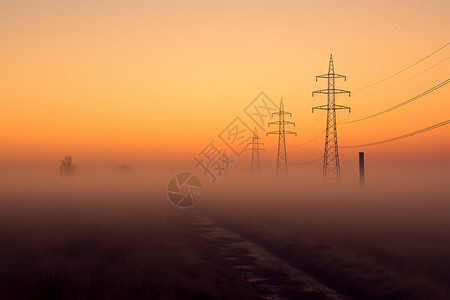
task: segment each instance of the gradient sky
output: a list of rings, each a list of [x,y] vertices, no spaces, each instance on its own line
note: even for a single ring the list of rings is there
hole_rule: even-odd
[[[430,0],[385,39],[377,43],[421,4],[424,0],[398,0],[370,31],[361,36],[391,4],[393,0],[373,1],[243,1],[0,1],[0,63],[2,71],[0,75],[0,165],[54,164],[67,154],[72,154],[78,163],[118,164],[177,160],[189,160],[205,146],[262,91],[277,103],[282,96],[287,110],[292,112],[299,137],[288,137],[288,145],[305,143],[325,129],[325,119],[320,112],[312,115],[310,107],[326,103],[326,96],[311,97],[311,91],[326,88],[326,81],[315,82],[315,75],[327,73],[329,55],[333,52],[336,72],[348,76],[347,82],[339,81],[337,87],[353,91],[378,81],[400,70],[449,42],[450,32],[450,2],[446,0]],[[400,109],[371,120],[339,127],[339,145],[352,145],[385,139],[423,128],[450,119],[449,85]],[[449,78],[450,59],[410,80],[404,81],[449,57],[450,46],[405,72],[372,88],[354,91],[351,98],[339,96],[336,103],[352,106],[352,112],[347,120],[355,119],[387,108],[412,97]],[[380,159],[439,160],[450,162],[450,126],[419,136],[372,148]],[[289,157],[298,161],[307,161],[321,155],[323,151],[323,137],[307,146],[289,149]],[[264,139],[269,151],[275,151],[276,137]],[[341,150],[343,156],[352,155],[360,149]],[[344,119],[348,113],[339,113],[338,120]]]

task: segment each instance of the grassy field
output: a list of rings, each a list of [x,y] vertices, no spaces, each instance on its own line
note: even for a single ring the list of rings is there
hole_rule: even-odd
[[[62,180],[56,177],[38,180],[32,175],[27,181],[2,178],[0,197],[0,299],[253,299],[258,297],[243,277],[227,263],[210,242],[201,238],[193,229],[190,219],[190,211],[176,209],[165,199],[164,182],[149,182],[146,176],[113,176]],[[377,189],[363,191],[352,189],[301,188],[296,183],[288,185],[238,181],[205,187],[205,195],[195,211],[210,216],[219,224],[258,244],[337,291],[354,299],[450,299],[450,191],[404,187],[395,190]]]
[[[446,196],[441,193],[419,192],[408,194],[403,191],[369,191],[349,190],[292,192],[297,186],[273,186],[262,191],[259,184],[259,192],[257,186],[253,186],[255,192],[248,192],[253,189],[247,185],[245,190],[217,190],[217,195],[202,203],[201,208],[204,213],[213,217],[219,224],[232,229],[249,239],[261,245],[340,292],[356,299],[450,299],[450,205]]]
[[[32,189],[15,190],[11,192],[2,191],[0,218],[0,299],[240,299],[252,299],[256,297],[245,281],[226,264],[213,248],[193,232],[187,217],[188,212],[179,210],[169,204],[163,193],[144,191],[133,192],[133,189],[85,189],[80,192],[76,182],[51,191]]]

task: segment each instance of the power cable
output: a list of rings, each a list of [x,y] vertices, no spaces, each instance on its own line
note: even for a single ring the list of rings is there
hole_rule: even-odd
[[[294,147],[299,147],[304,146],[314,141],[323,135],[326,131],[325,129],[324,131],[323,131],[318,135],[312,139],[307,142],[306,142],[302,144],[296,144],[290,146]],[[347,114],[347,116],[342,121],[337,123],[337,125],[341,124],[348,118],[350,114]]]
[[[394,32],[405,22],[413,15],[424,5],[430,0],[426,0],[423,2],[412,12],[405,18],[399,23],[390,31],[373,45],[364,52],[362,53],[357,57],[353,60],[349,62],[350,63],[358,59],[370,51],[377,46]],[[347,64],[344,65],[348,65],[348,63]]]
[[[446,121],[433,125],[429,127],[425,128],[406,134],[392,138],[380,141],[365,144],[346,146],[340,146],[340,148],[351,148],[364,147],[376,145],[391,142],[410,137],[423,133],[428,131],[433,130],[446,125],[450,124],[450,120],[446,120]]]
[[[422,71],[414,75],[399,82],[395,84],[380,90],[373,92],[376,94],[382,91],[389,89],[398,85],[402,83],[418,76],[435,67],[443,63],[449,59],[450,57],[448,57],[443,60]]]
[[[397,109],[414,101],[438,89],[444,86],[449,83],[450,83],[450,79],[448,79],[443,82],[435,86],[424,92],[394,106],[377,113],[370,115],[366,117],[354,120],[343,122],[340,123],[342,124],[346,124],[353,123],[373,118],[391,111]]]
[[[389,6],[375,21],[368,29],[364,32],[350,45],[343,51],[346,52],[351,48],[358,42],[362,39],[362,37],[366,35],[384,16],[392,7],[397,1],[398,0],[394,0]]]
[[[323,131],[318,135],[312,139],[307,142],[306,142],[302,144],[298,144],[292,145],[290,146],[296,147],[300,147],[308,144],[314,141],[324,134],[327,131],[325,130]]]
[[[367,86],[353,90],[355,91],[359,91],[373,86],[383,82],[405,71],[416,65],[426,59],[448,46],[450,43],[447,43],[438,49],[424,57],[414,63],[399,71],[381,80]]]

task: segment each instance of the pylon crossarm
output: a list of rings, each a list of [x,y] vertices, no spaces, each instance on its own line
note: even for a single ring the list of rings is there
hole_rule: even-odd
[[[284,121],[284,124],[293,125],[294,125],[295,128],[295,123],[290,121]]]
[[[249,145],[264,145],[264,143],[254,142],[250,142],[246,145],[248,146]]]
[[[261,145],[264,145],[264,143],[258,143],[254,142],[256,143],[251,143],[249,144],[254,145],[258,147]]]
[[[249,150],[248,148],[243,151],[247,152],[246,151],[261,150],[266,151],[266,149],[264,148],[258,148],[254,149],[250,148]]]
[[[272,116],[276,115],[280,116],[281,115],[287,115],[292,116],[292,113],[283,111],[280,113],[281,112],[276,112],[272,113]]]
[[[315,93],[324,94],[339,94],[348,93],[350,97],[350,91],[348,91],[340,89],[323,89],[321,90],[313,91],[312,94],[313,98]]]
[[[282,112],[276,112],[272,113],[272,116],[276,115],[280,116],[281,115],[288,115],[292,116],[292,113],[284,111],[280,111]]]
[[[317,90],[312,92],[312,96],[313,98],[315,93],[324,94],[328,94],[328,89],[325,89],[321,90]]]
[[[322,74],[324,75],[320,75],[316,76],[316,82],[317,81],[318,81],[317,79],[320,78],[324,79],[333,78],[337,79],[338,78],[344,78],[345,82],[346,80],[346,76],[338,74]]]
[[[329,109],[328,105],[320,105],[322,106],[317,106],[312,108],[312,109],[313,114],[315,109],[322,110],[327,110]]]
[[[335,109],[337,110],[344,109],[348,109],[349,113],[351,112],[351,108],[347,106],[339,105],[335,105]]]
[[[274,131],[266,133],[266,137],[267,136],[270,134],[275,134],[279,135],[280,133],[280,131]]]
[[[285,131],[285,134],[295,134],[293,135],[297,136],[297,133],[295,132],[289,131]]]
[[[254,145],[252,143],[248,143],[246,146],[245,150],[243,151],[251,151],[252,150],[251,146]],[[248,148],[249,147],[251,148]]]
[[[330,74],[333,75],[329,78],[335,78],[336,79],[340,78],[344,78],[345,82],[346,80],[346,76],[345,75],[335,74]]]
[[[280,121],[276,121],[268,123],[269,128],[270,126],[271,125],[279,125],[280,123]]]
[[[351,93],[352,92],[345,90],[339,89],[335,89],[333,90],[335,94],[337,94],[348,93],[350,97]]]

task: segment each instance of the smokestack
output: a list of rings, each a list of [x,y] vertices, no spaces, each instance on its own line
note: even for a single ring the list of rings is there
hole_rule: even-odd
[[[364,161],[364,152],[359,152],[359,165],[360,183],[360,187],[363,188],[364,188],[365,184],[365,178]]]

